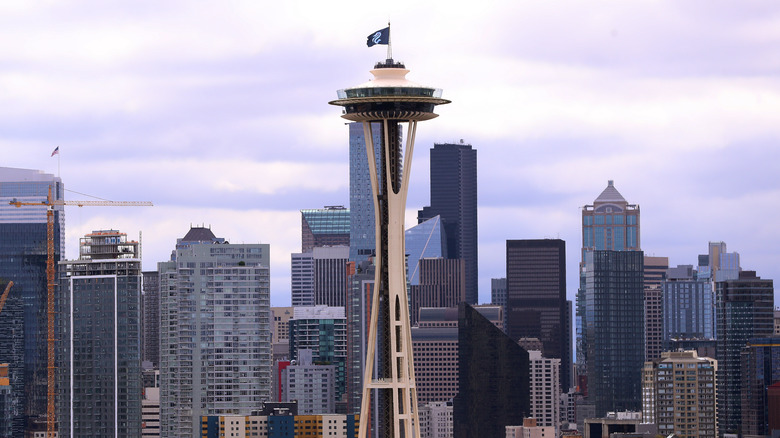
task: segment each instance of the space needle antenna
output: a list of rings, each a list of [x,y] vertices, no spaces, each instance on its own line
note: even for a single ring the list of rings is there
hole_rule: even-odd
[[[388,35],[387,54],[387,58],[385,59],[392,59],[392,42],[390,28],[390,20],[388,20]]]

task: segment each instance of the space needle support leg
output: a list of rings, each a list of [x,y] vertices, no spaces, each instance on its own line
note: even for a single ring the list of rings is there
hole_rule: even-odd
[[[375,269],[375,279],[372,296],[372,301],[370,313],[369,336],[367,343],[367,347],[363,385],[363,395],[361,401],[361,406],[358,438],[366,438],[370,428],[369,423],[370,416],[371,384],[373,377],[373,371],[375,360],[379,302],[380,269]],[[363,122],[364,136],[366,145],[372,193],[376,194],[379,189],[377,175],[375,151],[373,143],[373,136],[370,122]],[[374,204],[374,209],[377,213],[380,207],[377,196],[372,196]],[[375,260],[375,266],[381,266],[381,260]],[[382,256],[377,252],[377,258]]]

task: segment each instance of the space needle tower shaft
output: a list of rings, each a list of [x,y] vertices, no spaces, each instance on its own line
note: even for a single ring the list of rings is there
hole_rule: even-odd
[[[343,107],[343,118],[363,125],[375,213],[376,234],[375,285],[372,298],[360,420],[359,437],[364,438],[369,435],[370,406],[377,406],[375,427],[379,437],[406,438],[418,438],[420,433],[412,349],[405,262],[404,217],[417,122],[435,118],[434,106],[451,102],[441,98],[441,90],[422,86],[407,80],[405,76],[409,72],[402,63],[387,59],[376,64],[372,72],[374,79],[362,85],[338,91],[338,99],[328,103]],[[374,141],[376,128],[381,144],[378,150],[381,156],[376,158]],[[402,124],[407,124],[405,147],[402,140]]]

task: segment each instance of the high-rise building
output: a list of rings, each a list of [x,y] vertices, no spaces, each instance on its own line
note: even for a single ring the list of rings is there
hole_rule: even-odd
[[[349,247],[345,246],[336,246],[334,247],[317,247],[313,248],[314,296],[314,305],[319,305],[344,307],[345,305],[347,290],[347,266],[349,251]]]
[[[45,419],[47,411],[47,278],[46,274],[47,256],[47,208],[44,204],[50,191],[53,200],[64,200],[64,187],[59,177],[36,170],[0,167],[0,283],[14,282],[0,319],[0,363],[8,363],[9,384],[12,388],[9,403],[10,417],[5,417],[12,425],[14,436],[21,436],[27,424],[37,419]],[[53,208],[54,218],[54,261],[60,261],[64,253],[65,225],[64,207],[56,204]],[[26,206],[16,207],[9,204],[13,200],[32,203],[40,201],[41,206]]]
[[[598,250],[623,251],[640,251],[640,209],[638,204],[629,204],[615,187],[613,181],[609,180],[607,186],[591,204],[582,207],[582,243],[580,269],[580,283],[577,294],[576,315],[577,356],[576,361],[577,386],[586,397],[589,393],[586,335],[584,324],[587,318],[585,283],[585,273],[586,256],[588,252]]]
[[[421,425],[420,438],[451,438],[453,435],[453,406],[451,401],[444,401],[440,402],[432,402],[420,406],[420,421]]]
[[[440,216],[447,242],[447,259],[465,259],[466,303],[478,304],[478,257],[477,202],[477,151],[470,145],[461,143],[459,144],[435,144],[430,153],[430,204],[418,212],[418,222],[422,222],[437,215]]]
[[[371,258],[357,264],[351,260],[348,264],[348,295],[345,309],[347,334],[347,349],[346,390],[347,414],[353,414],[360,413],[363,388],[363,381],[368,338],[369,313],[373,293],[375,269]]]
[[[143,372],[144,379],[143,390],[143,397],[141,401],[141,438],[160,438],[160,379],[159,370],[152,369]]]
[[[735,252],[727,252],[726,242],[709,242],[708,254],[699,255],[698,278],[708,278],[713,282],[737,279],[741,270],[739,253]]]
[[[516,341],[522,338],[537,338],[542,342],[543,348],[542,353],[544,357],[561,359],[560,382],[562,391],[566,391],[571,385],[570,373],[572,358],[572,347],[570,325],[570,314],[566,296],[565,241],[558,239],[539,239],[537,240],[508,240],[506,244],[506,270],[507,304],[506,308],[507,334]]]
[[[662,283],[666,276],[666,272],[669,267],[668,257],[644,256],[644,291],[645,335],[645,361],[659,358],[663,349],[663,327],[662,304]]]
[[[465,265],[463,259],[450,259],[437,258],[433,259],[420,259],[419,264],[419,284],[410,286],[410,320],[412,325],[416,324],[418,320],[420,307],[456,307],[460,302],[465,300]]]
[[[587,377],[588,399],[594,403],[597,417],[603,416],[608,412],[639,410],[641,406],[641,371],[645,356],[644,339],[643,257],[642,251],[613,251],[594,250],[586,252],[585,265],[583,269],[585,295],[582,344],[584,348]]]
[[[409,285],[416,285],[420,284],[420,260],[426,258],[441,258],[446,257],[447,253],[446,246],[446,239],[443,232],[439,215],[425,221],[406,230],[405,235],[405,245],[407,257]]]
[[[366,141],[362,123],[349,123],[349,143],[350,201],[349,208],[350,222],[349,241],[350,249],[349,260],[358,263],[366,260],[376,252],[374,203],[372,195],[371,180],[366,149]],[[377,168],[381,168],[381,147],[382,141],[380,129],[378,124],[373,124],[372,130],[373,134],[372,143],[374,147],[374,154]],[[382,172],[378,172],[377,177],[380,185],[382,180]]]
[[[662,436],[674,435],[683,438],[691,438],[702,437],[717,438],[716,409],[716,381],[717,361],[707,357],[700,357],[693,351],[680,351],[678,352],[663,352],[660,358],[645,362],[642,372],[642,420],[646,423],[655,423],[658,427],[658,434]]]
[[[336,394],[334,389],[336,385],[336,364],[313,363],[312,350],[303,348],[298,350],[298,359],[283,370],[281,382],[282,394],[282,402],[290,402],[297,401],[298,411],[301,415],[321,414],[328,414],[335,413]]]
[[[586,205],[582,208],[583,252],[582,257],[584,261],[586,250],[610,250],[619,251],[640,249],[640,212],[639,205],[629,204],[614,186],[614,182],[610,179],[607,186],[591,205]]]
[[[773,329],[774,288],[772,280],[759,278],[754,271],[741,271],[737,279],[716,282],[716,326],[718,373],[718,426],[719,434],[732,433],[741,433],[742,408],[741,352],[751,339],[771,336]]]
[[[141,261],[138,254],[138,241],[127,241],[127,235],[116,230],[99,230],[80,238],[79,260],[60,262],[60,270],[65,273],[60,280],[59,309],[60,320],[57,413],[58,437],[104,436],[137,437],[141,435],[141,399],[142,395],[141,368]]]
[[[3,362],[0,366],[0,417],[5,420],[0,425],[0,436],[5,438],[8,437],[12,437],[13,429],[12,430],[13,422],[9,420],[13,420],[13,414],[11,410],[11,388],[8,371],[8,364]],[[2,286],[4,291],[5,287],[6,286]]]
[[[491,304],[496,305],[503,306],[506,310],[507,300],[507,278],[491,278]]]
[[[350,211],[342,206],[327,206],[322,209],[307,209],[301,210],[302,222],[302,252],[311,252],[314,247],[329,246],[349,246],[350,228]]]
[[[772,436],[769,425],[770,415],[768,392],[769,387],[780,380],[780,337],[752,338],[741,352],[742,402],[742,432],[744,436]]]
[[[535,419],[538,425],[552,427],[556,433],[559,429],[561,402],[560,377],[561,359],[545,358],[539,350],[530,350],[529,355],[529,366],[530,402],[531,410],[528,416]]]
[[[458,332],[458,361],[459,375],[458,394],[453,400],[454,438],[498,437],[504,436],[506,426],[522,424],[523,418],[530,413],[529,362],[528,353],[513,340],[470,305],[464,302],[459,305]]]
[[[313,306],[315,302],[314,295],[314,259],[312,251],[304,253],[291,253],[291,302],[293,307],[304,306]]]
[[[422,307],[420,311],[420,317],[417,327],[412,327],[412,342],[415,365],[418,402],[421,405],[433,402],[441,402],[451,400],[457,395],[459,383],[458,346],[458,307],[438,308],[428,308]],[[503,315],[502,308],[498,306],[477,306],[473,308],[499,329],[503,327]]]
[[[270,249],[269,244],[229,244],[222,238],[218,238],[207,228],[194,227],[178,241],[171,261],[159,263],[161,297],[160,304],[161,437],[195,437],[200,435],[200,416],[227,414],[249,415],[263,401],[271,401],[271,362],[269,269]]]
[[[149,271],[143,272],[142,299],[142,345],[143,361],[151,362],[153,367],[159,367],[159,279],[159,275],[157,271]]]
[[[713,290],[708,278],[698,278],[697,274],[692,265],[678,265],[676,268],[668,268],[666,278],[662,284],[663,341],[668,344],[673,339],[715,339],[715,311]]]
[[[311,350],[314,363],[328,363],[335,366],[335,400],[340,401],[346,390],[346,374],[347,340],[346,321],[344,307],[321,306],[294,307],[293,317],[289,320],[290,334],[289,344],[291,360],[298,360],[299,351],[303,349]]]

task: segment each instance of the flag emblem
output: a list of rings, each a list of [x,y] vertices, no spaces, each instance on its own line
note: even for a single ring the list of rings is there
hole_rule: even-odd
[[[59,147],[57,146],[53,151],[51,154],[51,158],[52,157],[59,154]]]
[[[367,37],[367,46],[371,47],[378,44],[387,45],[389,44],[389,34],[390,30],[389,26],[373,33]]]

